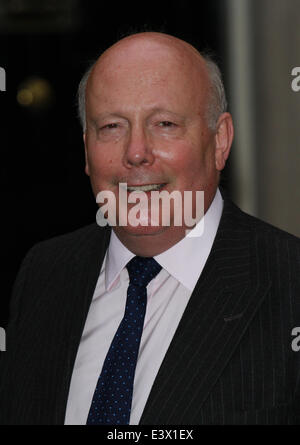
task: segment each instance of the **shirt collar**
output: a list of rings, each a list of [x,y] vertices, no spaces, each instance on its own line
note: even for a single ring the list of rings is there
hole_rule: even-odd
[[[221,217],[223,206],[223,200],[218,188],[214,199],[204,216],[189,234],[173,246],[164,252],[154,257],[157,262],[171,275],[192,292],[196,284],[205,264],[213,244]],[[112,230],[106,261],[105,272],[105,284],[106,290],[110,290],[117,281],[121,272],[126,265],[135,255],[124,246]],[[203,233],[199,236],[192,236],[197,230],[199,234],[199,226],[203,223]]]

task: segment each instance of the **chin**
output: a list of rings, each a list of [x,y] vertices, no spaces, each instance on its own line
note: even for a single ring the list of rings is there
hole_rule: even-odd
[[[136,255],[143,256],[155,256],[167,250],[182,239],[184,237],[185,231],[183,227],[171,227],[161,226],[157,227],[145,226],[141,226],[135,227],[131,226],[121,227],[119,226],[114,228],[115,233],[123,244]]]
[[[136,226],[137,227],[133,226],[127,225],[129,226],[117,227],[116,226],[116,231],[125,235],[130,236],[152,236],[159,235],[166,231],[169,227],[159,226],[150,226],[152,225],[144,226],[140,225]]]

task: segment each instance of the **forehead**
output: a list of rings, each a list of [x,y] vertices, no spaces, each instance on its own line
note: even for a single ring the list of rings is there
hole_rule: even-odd
[[[157,33],[144,33],[128,37],[118,42],[103,53],[99,58],[95,66],[95,73],[119,67],[133,65],[137,63],[141,65],[149,63],[161,62],[162,57],[168,64],[178,64],[182,68],[186,67],[190,69],[197,68],[201,71],[205,70],[205,64],[203,58],[197,50],[186,42],[171,36]]]
[[[200,55],[194,48],[182,41],[163,39],[130,39],[121,41],[105,52],[98,60],[93,69],[87,85],[87,101],[89,106],[98,101],[104,102],[110,100],[139,100],[146,101],[157,95],[166,100],[172,99],[185,102],[194,101],[204,102],[208,83],[208,78],[205,63]]]

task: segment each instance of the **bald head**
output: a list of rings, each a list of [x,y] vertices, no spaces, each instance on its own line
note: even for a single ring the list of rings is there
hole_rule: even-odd
[[[197,68],[203,74],[205,70],[205,61],[201,55],[193,46],[182,40],[171,35],[155,32],[145,32],[143,33],[133,34],[118,41],[104,52],[95,63],[95,68],[104,64],[108,59],[113,60],[111,59],[118,56],[121,61],[124,56],[125,61],[129,62],[128,57],[131,55],[138,57],[141,61],[150,59],[162,53],[175,57],[179,63],[185,66]]]
[[[167,72],[179,72],[186,78],[186,82],[195,84],[197,91],[192,94],[198,96],[205,109],[201,111],[205,114],[208,127],[213,130],[220,114],[226,111],[227,105],[220,72],[217,66],[209,57],[201,55],[193,46],[182,40],[170,35],[153,32],[146,32],[129,36],[119,41],[106,50],[92,65],[85,74],[80,83],[78,92],[79,110],[79,115],[84,131],[86,126],[86,94],[90,89],[94,92],[99,90],[99,81],[104,77],[108,79],[117,76],[120,71],[126,72],[135,71],[137,82],[146,82],[147,76],[143,75],[150,69],[153,77],[161,78],[163,69],[166,74],[165,82],[168,82]]]

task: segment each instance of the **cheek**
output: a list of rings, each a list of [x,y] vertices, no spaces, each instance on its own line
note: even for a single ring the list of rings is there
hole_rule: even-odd
[[[212,147],[208,146],[202,147],[198,145],[181,146],[179,150],[169,158],[170,164],[172,167],[174,175],[176,178],[178,188],[190,189],[202,189],[213,175],[214,167],[214,159]]]
[[[175,153],[172,160],[170,156],[170,160],[176,168],[179,174],[188,178],[190,174],[192,174],[201,170],[205,162],[205,155],[199,146],[195,146],[191,145],[187,146],[182,145]]]
[[[87,157],[90,173],[96,175],[102,175],[107,176],[112,172],[114,164],[115,166],[117,161],[116,159],[115,161],[111,155],[111,150],[109,151],[93,147],[87,150]]]
[[[187,167],[191,167],[195,161],[195,159],[200,157],[199,149],[190,144],[185,141],[178,141],[178,140],[171,143],[166,144],[162,149],[155,150],[154,153],[155,157],[167,165],[169,165],[172,169],[180,171],[182,169]]]

